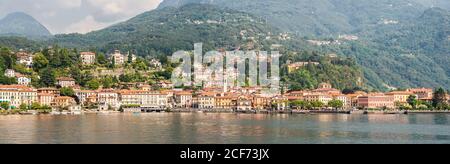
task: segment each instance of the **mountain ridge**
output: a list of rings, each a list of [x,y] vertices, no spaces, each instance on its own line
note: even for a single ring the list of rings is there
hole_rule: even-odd
[[[49,37],[52,35],[46,27],[44,26],[34,18],[31,16],[25,13],[21,12],[15,12],[7,15],[2,19],[0,19],[0,35],[5,36],[20,36],[33,38],[44,37]]]

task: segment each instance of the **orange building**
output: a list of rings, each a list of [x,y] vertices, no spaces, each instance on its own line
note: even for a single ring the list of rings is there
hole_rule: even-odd
[[[56,96],[55,94],[47,93],[39,93],[37,94],[38,98],[38,102],[42,105],[44,105],[51,106]]]
[[[65,96],[61,96],[54,98],[54,100],[52,106],[59,107],[68,107],[74,105],[76,105],[76,102],[74,98]]]

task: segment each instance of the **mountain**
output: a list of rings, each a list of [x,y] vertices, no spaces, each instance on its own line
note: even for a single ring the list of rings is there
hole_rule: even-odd
[[[192,50],[194,43],[200,42],[204,43],[205,50],[220,48],[233,48],[240,47],[255,41],[259,41],[264,42],[267,35],[276,30],[263,22],[248,14],[227,9],[220,9],[216,7],[208,5],[197,5],[193,4],[184,6],[180,8],[167,8],[150,11],[139,15],[129,20],[101,30],[88,33],[84,35],[79,34],[57,35],[50,42],[64,46],[71,47],[86,47],[93,46],[105,51],[110,51],[114,49],[119,49],[123,51],[140,50],[139,55],[146,55],[156,51],[166,54],[171,54],[176,51],[181,50]]]
[[[269,0],[164,0],[158,8],[177,7],[192,3],[199,3],[216,5],[225,8],[229,8],[253,14],[282,31],[286,31],[301,37],[306,36],[310,39],[336,39],[339,34],[349,34],[358,36],[359,40],[340,45],[326,46],[318,46],[311,48],[323,52],[333,53],[354,58],[364,69],[365,76],[369,85],[378,89],[413,87],[443,87],[450,88],[450,77],[448,36],[448,9],[450,9],[450,0],[379,0],[375,1],[367,0],[279,0],[275,1]],[[429,8],[434,6],[438,6],[443,9]],[[307,48],[306,44],[301,48]]]
[[[437,8],[428,8],[426,3],[415,0],[381,0],[374,2],[367,0],[280,0],[276,1],[262,0],[227,0],[201,1],[197,0],[181,1],[165,0],[158,9],[141,14],[129,20],[104,29],[86,34],[73,34],[57,35],[43,45],[57,45],[82,49],[92,49],[107,52],[118,49],[124,52],[133,51],[141,56],[167,56],[178,50],[192,50],[194,42],[204,42],[205,51],[223,48],[230,50],[236,48],[269,50],[272,44],[282,44],[284,53],[289,55],[289,59],[303,59],[304,53],[291,53],[296,52],[307,51],[311,54],[336,54],[341,57],[348,57],[361,67],[365,82],[369,88],[384,90],[391,88],[422,87],[443,87],[450,88],[449,46],[448,39],[449,16],[448,10]],[[321,70],[309,69],[311,76],[321,76],[322,80],[312,81],[308,84],[313,84],[318,81],[325,81],[328,75],[334,75],[328,71],[332,67],[328,67]],[[341,44],[316,46],[306,40],[323,40],[334,41],[339,40]],[[340,39],[336,35],[346,33],[359,36],[358,40],[348,41]],[[307,36],[303,35],[299,32],[295,36],[290,28],[302,30]],[[351,73],[348,84],[353,83],[357,73]],[[345,66],[357,70],[356,65]],[[290,39],[281,39],[286,34]],[[208,3],[202,5],[197,3]]]
[[[20,36],[34,38],[43,37],[47,37],[51,36],[51,33],[40,23],[31,16],[21,12],[15,12],[17,13],[12,13],[7,15],[7,16],[0,20],[0,36]]]
[[[367,0],[275,0],[277,1],[269,0],[165,0],[160,4],[159,8],[170,7],[179,7],[185,4],[194,3],[199,3],[216,5],[221,7],[233,9],[253,14],[268,22],[278,28],[282,30],[297,34],[301,36],[330,36],[361,31],[366,27],[375,25],[384,19],[406,20],[414,18],[418,16],[427,8],[422,3],[416,2],[420,0],[379,0],[375,1]]]
[[[193,50],[193,44],[199,42],[203,43],[203,52],[220,49],[231,50],[239,49],[262,50],[270,51],[273,45],[280,44],[285,46],[279,50],[284,54],[303,53],[302,57],[291,56],[285,55],[281,63],[285,66],[287,59],[293,62],[300,61],[312,61],[321,63],[320,66],[302,69],[289,75],[283,75],[283,79],[296,88],[310,88],[315,87],[322,82],[331,82],[335,86],[342,89],[347,88],[364,87],[361,83],[363,76],[361,69],[357,64],[350,59],[342,58],[336,58],[330,59],[326,58],[324,54],[310,51],[306,52],[294,45],[306,45],[306,41],[299,39],[290,38],[290,36],[280,32],[280,30],[255,17],[250,14],[229,9],[224,9],[209,5],[193,4],[189,4],[178,8],[168,7],[155,10],[141,14],[129,20],[110,27],[83,35],[79,34],[57,35],[48,42],[49,45],[57,44],[61,46],[82,49],[96,49],[105,52],[110,52],[113,50],[118,49],[124,52],[133,51],[140,56],[166,56],[180,50],[184,50],[188,51]],[[304,82],[293,82],[305,77]]]
[[[432,8],[427,10],[419,17],[410,22],[406,22],[397,27],[390,27],[377,29],[372,37],[374,43],[378,43],[378,49],[383,49],[388,51],[391,55],[395,55],[398,61],[404,64],[405,68],[404,71],[409,73],[405,76],[409,79],[409,84],[427,86],[442,86],[450,88],[450,27],[450,11],[439,8]]]
[[[450,22],[450,12],[446,10],[438,8],[432,8],[425,11],[419,16],[411,20],[393,24],[382,24],[369,28],[361,34],[362,39],[345,44],[333,46],[324,46],[318,47],[322,51],[339,54],[354,58],[364,68],[365,76],[370,86],[387,88],[426,87],[441,87],[450,88],[450,67],[448,67],[450,60]]]

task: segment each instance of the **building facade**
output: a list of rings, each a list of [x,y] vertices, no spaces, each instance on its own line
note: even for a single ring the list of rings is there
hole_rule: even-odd
[[[29,87],[18,85],[0,85],[0,102],[8,102],[11,107],[13,108],[17,108],[22,104],[30,105],[35,102],[37,102],[37,92],[36,90]]]
[[[86,65],[91,65],[95,63],[96,58],[96,54],[92,52],[82,52],[80,53],[80,57],[81,59],[83,64]]]
[[[395,108],[394,96],[378,95],[369,95],[367,96],[362,96],[358,98],[358,107],[360,107],[366,109],[385,108],[391,109]]]
[[[74,87],[75,85],[75,80],[73,78],[65,77],[59,77],[61,78],[57,78],[57,85],[61,87]]]

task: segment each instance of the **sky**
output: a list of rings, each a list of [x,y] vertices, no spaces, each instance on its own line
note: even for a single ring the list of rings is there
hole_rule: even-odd
[[[23,12],[32,16],[49,29],[52,34],[71,33],[86,33],[94,30],[98,30],[116,23],[126,20],[146,11],[149,11],[156,8],[162,0],[0,0],[0,20],[9,13],[16,12]]]

